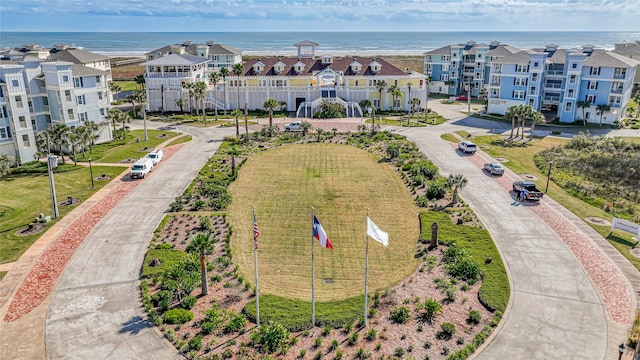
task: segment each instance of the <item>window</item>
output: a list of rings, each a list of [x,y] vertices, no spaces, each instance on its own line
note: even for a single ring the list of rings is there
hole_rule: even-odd
[[[393,107],[395,108],[399,108],[401,105],[401,101],[399,99],[395,99],[393,102]]]
[[[81,113],[83,112],[79,113],[79,118],[81,122],[84,122],[86,119],[86,113]]]
[[[34,112],[33,104],[31,100],[28,100],[28,107],[30,112]]]
[[[103,94],[102,92],[98,92],[98,98],[99,100],[103,100]]]
[[[525,92],[521,90],[515,90],[513,93],[513,98],[516,99],[524,99],[525,97]]]
[[[30,148],[31,146],[29,136],[28,134],[24,134],[23,136],[22,134],[22,140],[25,148]]]
[[[567,97],[572,98],[574,97],[574,89],[568,89],[567,96]]]
[[[377,109],[381,108],[380,107],[380,99],[374,99],[373,102],[373,106]]]
[[[565,107],[565,111],[568,112],[572,111],[572,102],[567,102]]]
[[[74,87],[78,88],[82,88],[83,86],[83,82],[82,78],[74,78]]]
[[[77,97],[77,104],[80,105],[84,105],[86,104],[85,100],[85,96],[84,95],[80,95],[78,96]]]
[[[599,82],[595,81],[589,81],[588,85],[588,89],[591,90],[596,90],[597,88],[597,83]]]
[[[571,63],[571,68],[573,69],[577,69],[577,65],[579,64],[576,63]]]
[[[526,86],[527,84],[527,79],[525,78],[515,78],[514,81],[514,85],[519,86]]]
[[[531,87],[530,90],[530,95],[535,95],[536,93],[536,87]]]
[[[624,68],[615,68],[614,73],[614,78],[619,79],[624,79],[626,75],[626,69]]]
[[[19,108],[23,108],[24,106],[21,95],[16,95],[18,96],[15,96],[16,107]]]
[[[15,87],[19,87],[19,81],[17,80],[12,80],[12,86]]]
[[[621,102],[621,97],[617,96],[610,96],[609,100],[609,104],[613,105],[614,106],[620,106]]]
[[[25,116],[19,116],[19,120],[20,128],[27,128],[27,124]]]
[[[442,57],[442,61],[450,61],[450,55],[443,55]]]
[[[37,127],[35,118],[32,117],[31,120],[31,124],[33,129],[36,129]]]
[[[596,99],[596,96],[594,95],[587,95],[586,97],[586,101],[592,103],[590,104],[594,104]]]
[[[519,72],[527,72],[528,70],[528,66],[526,65],[518,64],[520,65],[516,65],[516,70],[514,71]]]
[[[600,68],[598,67],[591,67],[590,71],[590,75],[591,75],[595,76],[600,75]]]
[[[0,139],[4,139],[8,138],[6,128],[4,127],[0,127]]]
[[[533,107],[534,105],[534,99],[529,99],[529,106]]]
[[[576,75],[570,75],[569,82],[571,84],[575,84],[576,82]]]
[[[454,60],[454,62],[452,62],[451,66],[455,68],[456,66],[457,68],[457,64]]]
[[[440,80],[443,81],[448,81],[449,77],[448,74],[441,74],[440,76]]]
[[[456,77],[456,75],[455,71],[452,71],[451,73],[451,77],[454,78]]]
[[[69,120],[73,120],[75,119],[73,109],[68,109],[67,111],[69,119]]]
[[[359,80],[355,80],[354,82],[354,86],[359,86]]]
[[[71,102],[72,100],[71,95],[71,91],[69,90],[65,90],[65,98],[67,102]]]
[[[449,65],[445,64],[444,66],[443,64],[441,70],[444,71],[449,71]]]
[[[67,75],[63,75],[63,77],[62,78],[64,83],[68,83],[69,81],[69,76]]]
[[[496,88],[492,89],[491,90],[491,96],[494,97],[499,97],[499,89],[494,89]]]
[[[535,68],[539,67],[539,62],[535,61],[537,62],[534,62],[533,67],[537,67]]]
[[[101,84],[101,76],[95,76],[96,85],[97,84]]]
[[[3,91],[1,86],[0,88],[0,98],[3,98],[4,96]]]
[[[453,57],[457,57],[457,53],[453,53]]]
[[[537,82],[538,80],[538,73],[533,73],[532,76],[532,82]]]
[[[101,108],[99,109],[100,113],[101,116],[105,116],[105,109],[103,108]]]

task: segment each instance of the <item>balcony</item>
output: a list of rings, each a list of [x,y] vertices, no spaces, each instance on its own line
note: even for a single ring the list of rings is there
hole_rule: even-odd
[[[620,88],[611,89],[610,93],[615,94],[622,94],[623,92],[623,88],[620,87]]]
[[[178,73],[172,72],[147,72],[145,76],[147,78],[190,78],[193,76],[193,72],[176,72]]]
[[[562,84],[554,83],[546,83],[544,86],[545,89],[555,89],[559,90],[562,89]]]
[[[499,73],[497,74],[501,73],[501,68],[492,68],[491,71],[493,73]]]
[[[620,108],[621,106],[621,104],[620,103],[616,103],[610,102],[608,105],[612,108]]]
[[[499,81],[491,81],[490,84],[492,86],[500,86],[501,82]]]
[[[626,73],[616,73],[618,74],[614,74],[613,77],[615,79],[625,79],[626,77]]]

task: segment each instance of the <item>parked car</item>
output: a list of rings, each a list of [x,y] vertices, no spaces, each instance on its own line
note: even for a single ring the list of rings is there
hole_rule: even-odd
[[[488,172],[493,175],[503,175],[504,173],[504,168],[501,164],[497,163],[485,163],[484,165],[484,169]]]
[[[130,178],[143,178],[152,171],[153,166],[153,162],[149,157],[144,157],[135,162],[130,171]]]
[[[150,152],[147,157],[151,159],[153,162],[153,164],[154,166],[158,164],[163,158],[163,151],[161,150],[154,150]]]
[[[467,96],[461,95],[462,96],[458,96],[457,95],[456,100],[461,101],[467,101],[469,100]]]
[[[538,190],[536,186],[533,182],[529,182],[523,181],[517,180],[519,181],[514,181],[512,187],[514,191],[519,192],[524,191],[524,200],[531,200],[538,201],[543,198],[544,194],[539,190]]]
[[[476,144],[473,143],[469,141],[463,141],[458,144],[458,149],[464,153],[468,153],[472,154],[476,152],[477,148]]]
[[[284,127],[285,132],[294,131],[298,131],[302,130],[301,123],[299,122],[290,122],[292,123],[285,124]]]

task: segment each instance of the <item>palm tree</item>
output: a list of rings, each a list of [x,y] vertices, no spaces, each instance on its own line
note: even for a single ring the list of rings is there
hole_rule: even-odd
[[[36,135],[36,142],[38,146],[45,154],[49,154],[51,151],[51,146],[50,141],[52,137],[51,135],[51,131],[52,127],[42,131],[37,132]]]
[[[136,84],[140,86],[140,90],[145,90],[146,85],[145,78],[143,74],[139,75],[137,75],[134,80],[135,80]]]
[[[113,107],[115,108],[110,108],[107,112],[107,116],[106,118],[112,122],[113,127],[113,131],[115,134],[116,128],[116,123],[120,122],[120,117],[123,115],[122,111],[117,108]]]
[[[197,104],[200,103],[203,117],[203,122],[206,127],[206,113],[204,105],[204,100],[206,92],[206,85],[204,82],[198,81],[200,82],[195,83],[193,87],[193,95]]]
[[[114,99],[115,100],[117,100],[118,94],[121,90],[121,87],[116,83],[112,81],[112,82],[109,83],[109,89],[111,92],[115,94]]]
[[[181,114],[183,111],[183,109],[185,105],[186,104],[184,99],[181,97],[176,100],[176,105],[179,106]]]
[[[187,250],[196,251],[199,253],[200,257],[201,283],[201,291],[202,295],[207,295],[208,293],[207,271],[206,260],[206,255],[212,252],[213,248],[214,242],[209,233],[200,233],[194,236]]]
[[[218,118],[217,105],[216,88],[219,81],[220,81],[221,75],[219,72],[213,72],[209,74],[209,81],[213,86],[214,109],[215,119],[217,122]]]
[[[505,113],[505,117],[510,118],[511,118],[511,131],[510,138],[511,140],[514,136],[513,131],[514,133],[515,124],[515,120],[517,116],[517,105],[513,105],[509,107]]]
[[[395,110],[396,99],[403,96],[403,94],[402,92],[397,86],[393,85],[386,91],[392,95],[392,110]]]
[[[637,118],[638,114],[637,109],[631,106],[630,105],[627,109],[628,116],[631,117]],[[635,117],[634,115],[635,113]]]
[[[457,203],[458,197],[458,191],[465,187],[468,181],[466,177],[465,178],[462,174],[459,174],[455,175],[450,175],[447,179],[447,183],[449,187],[453,189],[453,192],[452,203]]]
[[[484,108],[485,106],[485,111],[487,111],[488,103],[488,92],[486,88],[482,88],[479,92],[478,94],[479,98],[483,101]]]
[[[544,123],[546,119],[544,115],[540,112],[538,112],[532,109],[532,113],[530,117],[531,122],[530,133],[530,139],[533,139],[534,130],[537,123]]]
[[[135,103],[136,105],[137,98],[135,94],[135,93],[131,94],[126,97],[126,100],[132,104],[132,111],[134,119],[136,117],[137,109]]]
[[[272,122],[273,118],[273,110],[279,106],[279,102],[276,100],[272,98],[268,98],[264,101],[263,106],[263,108],[269,112],[269,126],[271,127],[273,126]]]
[[[15,166],[16,162],[16,158],[12,156],[4,154],[0,156],[0,177],[2,177],[10,172],[11,167]]]
[[[423,80],[425,80],[425,120],[426,123],[428,120],[428,102],[429,90],[429,86],[431,79],[430,77],[427,77]]]
[[[407,84],[408,92],[407,97],[408,101],[411,101],[412,97],[411,99],[411,91],[413,84],[409,81]]]
[[[371,101],[367,99],[363,99],[359,101],[359,105],[363,112],[367,109],[371,107]],[[364,113],[363,114],[364,116]]]
[[[307,121],[302,121],[300,125],[300,129],[301,128],[303,132],[303,136],[306,136],[307,132],[312,130],[313,128],[311,124]]]
[[[632,99],[640,106],[640,90],[638,91],[637,91],[632,95]]]
[[[244,113],[244,117],[245,135],[245,140],[247,143],[249,139],[248,132],[248,105],[249,104],[245,103]]]
[[[413,98],[409,100],[410,109],[409,107],[409,118],[411,119],[413,113],[415,113],[417,112],[416,108],[417,109],[419,110],[420,104],[421,102],[419,98]]]
[[[377,80],[375,83],[376,88],[378,89],[379,95],[379,108],[383,109],[382,108],[382,102],[381,100],[382,92],[387,86],[387,85],[386,81],[382,80]]]
[[[187,91],[188,98],[187,103],[189,107],[189,112],[192,113],[192,101],[194,84],[190,82],[185,82],[183,85],[183,89]]]
[[[99,127],[95,122],[91,121],[87,121],[86,120],[85,125],[86,130],[84,134],[85,139],[85,143],[89,146],[90,150],[90,154],[92,153],[92,149],[95,143],[95,141],[100,137],[97,133],[99,129]]]
[[[236,75],[237,84],[236,82],[237,90],[237,104],[238,110],[240,107],[239,93],[240,91],[240,76],[244,71],[244,67],[241,63],[237,63],[233,65],[232,71],[234,75]]]
[[[244,113],[239,109],[235,109],[231,112],[231,116],[235,118],[236,136],[239,137],[239,117]]]
[[[126,143],[126,128],[125,124],[131,122],[131,116],[127,113],[122,113],[120,120],[122,123],[122,131],[123,143]]]
[[[229,75],[230,74],[228,68],[224,67],[222,68],[221,68],[219,72],[222,78],[223,82],[223,87],[224,107],[224,114],[226,117],[227,113],[227,103],[226,88],[227,86],[226,79]]]
[[[436,300],[432,298],[427,298],[424,303],[418,305],[419,310],[424,310],[424,313],[421,314],[421,318],[422,318],[431,325],[433,320],[437,314],[442,312],[443,308],[441,304]]]
[[[582,110],[583,118],[582,116],[583,121],[583,125],[587,126],[586,125],[586,117],[585,110],[586,108],[590,108],[592,104],[590,101],[586,100],[584,101],[578,101],[576,104],[576,106]]]
[[[604,113],[605,113],[611,110],[611,108],[609,105],[605,104],[601,104],[596,106],[596,112],[599,116],[600,118],[599,126],[603,125],[602,124],[602,120]]]
[[[81,127],[75,127],[77,128],[73,129],[68,133],[67,138],[68,144],[70,147],[72,151],[73,159],[74,163],[77,167],[77,150],[78,146],[80,146],[82,142]]]
[[[231,164],[232,176],[234,176],[236,172],[236,164],[235,160],[236,158],[240,153],[238,149],[234,146],[231,146],[227,151],[226,153],[231,156]]]
[[[65,160],[64,156],[63,147],[67,139],[69,132],[69,128],[63,124],[59,123],[54,125],[51,129],[52,137],[57,143],[62,157],[62,163],[65,164]]]

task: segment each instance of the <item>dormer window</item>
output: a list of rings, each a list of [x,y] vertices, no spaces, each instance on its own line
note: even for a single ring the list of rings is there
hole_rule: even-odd
[[[285,67],[285,64],[280,61],[278,61],[273,67],[274,71],[278,74],[283,72]]]
[[[253,71],[257,74],[263,71],[265,64],[258,60],[253,66]]]
[[[355,60],[350,64],[350,67],[353,72],[353,73],[357,73],[361,70],[362,66],[362,64],[361,64]]]
[[[299,74],[304,70],[305,66],[305,64],[303,62],[299,61],[294,65],[294,69],[297,74]]]
[[[369,65],[371,72],[375,74],[380,71],[382,65],[376,61],[374,59]]]
[[[333,63],[333,56],[329,55],[323,55],[321,59],[322,63],[325,64],[329,64]]]

